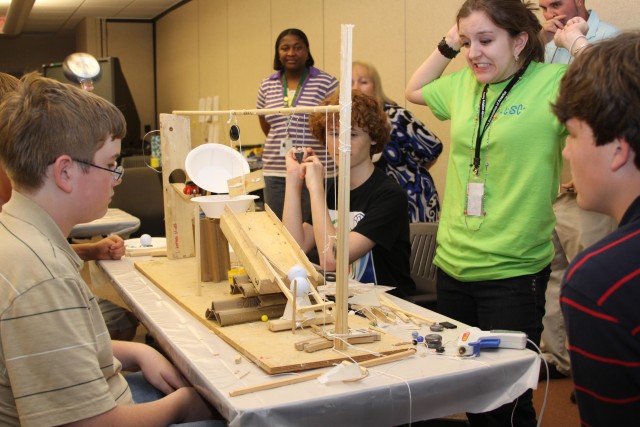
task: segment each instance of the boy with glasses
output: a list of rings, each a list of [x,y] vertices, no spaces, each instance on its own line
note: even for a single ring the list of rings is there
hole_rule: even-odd
[[[111,340],[96,300],[80,276],[81,260],[67,242],[66,237],[74,225],[94,220],[105,214],[118,181],[115,174],[126,124],[121,112],[106,100],[72,86],[32,74],[24,77],[16,91],[7,95],[0,106],[0,162],[14,185],[12,196],[0,213],[0,389],[0,426],[29,426],[74,424],[79,425],[155,426],[210,419],[214,412],[166,359],[152,348],[138,343]],[[155,401],[135,405],[127,381],[120,373],[122,369],[141,370],[146,380],[166,396]]]

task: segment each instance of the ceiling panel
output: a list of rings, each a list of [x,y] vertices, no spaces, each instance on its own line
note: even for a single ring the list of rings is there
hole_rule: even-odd
[[[73,31],[76,25],[86,18],[141,19],[153,19],[172,7],[185,0],[36,0],[22,33],[56,33]],[[8,9],[10,0],[0,0],[0,16],[4,16]]]

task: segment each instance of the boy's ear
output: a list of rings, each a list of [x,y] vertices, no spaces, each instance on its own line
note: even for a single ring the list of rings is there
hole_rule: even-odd
[[[63,191],[67,193],[71,192],[73,188],[73,182],[74,174],[78,174],[78,169],[74,168],[74,162],[70,156],[62,155],[57,158],[54,163],[52,172],[56,185]]]
[[[610,167],[613,172],[617,171],[628,163],[634,161],[634,154],[633,150],[628,142],[623,138],[617,138],[611,143],[614,144],[614,151],[613,156]]]
[[[373,155],[381,152],[382,150],[382,149],[379,144],[375,141],[372,141],[371,144],[370,150],[370,154]]]

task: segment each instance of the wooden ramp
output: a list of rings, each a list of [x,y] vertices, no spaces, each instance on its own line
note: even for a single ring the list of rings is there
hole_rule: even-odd
[[[310,282],[317,286],[322,280],[321,276],[312,265],[305,254],[285,227],[266,205],[266,211],[258,212],[235,213],[226,208],[220,219],[220,227],[257,290],[261,294],[281,292],[273,272],[268,264],[271,263],[281,280],[287,280],[287,273],[291,267],[297,264],[302,266],[306,271]]]
[[[188,258],[171,260],[167,258],[156,258],[148,261],[140,261],[135,263],[136,268],[175,301],[225,341],[269,374],[274,374],[299,371],[334,365],[350,358],[360,361],[376,358],[370,353],[391,354],[403,351],[412,346],[402,345],[393,345],[403,341],[399,338],[388,334],[382,334],[381,340],[348,348],[343,351],[348,357],[329,349],[309,353],[295,349],[295,343],[318,336],[307,329],[298,329],[294,335],[291,331],[274,332],[268,331],[267,322],[254,322],[223,327],[216,322],[206,318],[205,313],[215,299],[238,298],[238,304],[242,304],[242,297],[230,294],[230,284],[226,281],[214,283],[208,282],[200,283],[201,289],[199,293],[196,280],[197,271],[195,258]],[[349,325],[351,329],[367,330],[369,321],[359,316],[349,316]],[[326,329],[333,329],[333,325],[327,325]]]

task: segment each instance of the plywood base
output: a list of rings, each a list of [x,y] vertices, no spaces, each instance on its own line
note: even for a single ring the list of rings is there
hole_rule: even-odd
[[[381,340],[348,348],[342,352],[350,357],[328,349],[311,353],[295,350],[295,344],[303,340],[318,337],[310,330],[297,330],[294,335],[291,331],[269,332],[267,322],[254,322],[223,327],[219,326],[217,322],[207,319],[205,313],[214,299],[221,298],[227,299],[237,297],[240,305],[243,299],[235,295],[231,295],[228,281],[214,283],[206,282],[200,284],[201,288],[199,293],[196,281],[197,272],[195,258],[189,258],[172,260],[165,258],[157,258],[146,261],[137,261],[135,267],[174,300],[225,341],[269,374],[301,371],[334,365],[350,358],[359,361],[376,358],[370,353],[391,354],[405,350],[411,346],[401,346],[393,345],[403,341],[399,338],[388,334],[382,334]],[[354,330],[367,330],[368,320],[357,316],[349,316],[349,327]],[[333,329],[333,325],[327,325],[325,329]]]

